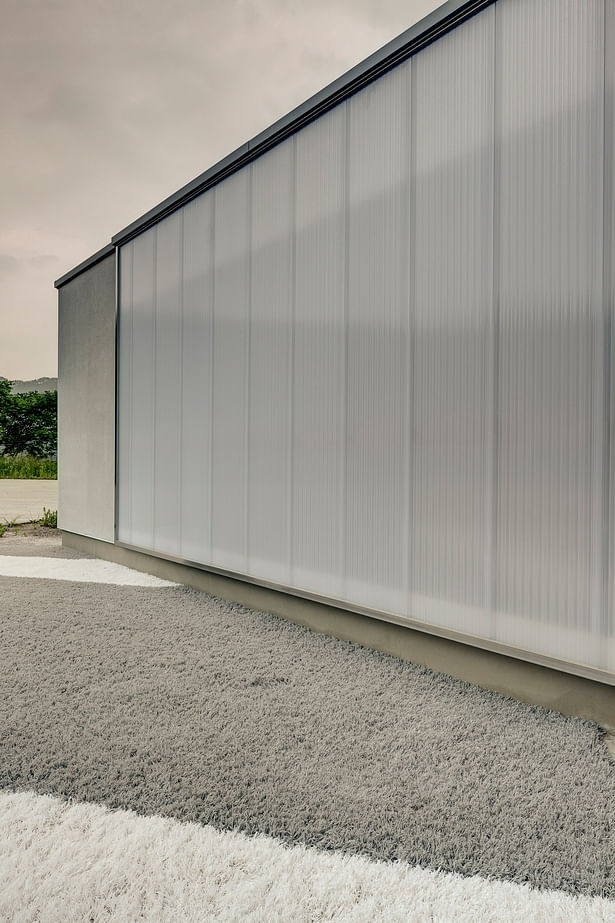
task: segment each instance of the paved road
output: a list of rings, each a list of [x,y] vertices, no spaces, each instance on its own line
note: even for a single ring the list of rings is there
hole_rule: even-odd
[[[6,520],[21,522],[26,522],[42,518],[44,507],[51,510],[58,510],[58,480],[35,479],[0,479],[0,524]]]

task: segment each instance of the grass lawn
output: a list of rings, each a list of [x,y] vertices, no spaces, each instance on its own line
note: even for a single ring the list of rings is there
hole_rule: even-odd
[[[24,455],[14,456],[0,456],[0,478],[23,479],[57,479],[57,460],[50,458],[42,458]]]

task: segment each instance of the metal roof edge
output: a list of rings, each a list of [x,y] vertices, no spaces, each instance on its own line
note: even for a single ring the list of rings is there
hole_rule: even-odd
[[[115,247],[113,243],[109,243],[59,278],[54,283],[54,287],[58,289],[79,275],[109,256],[115,251]]]

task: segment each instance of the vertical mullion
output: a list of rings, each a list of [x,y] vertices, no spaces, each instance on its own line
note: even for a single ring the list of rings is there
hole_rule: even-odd
[[[348,472],[347,468],[348,446],[348,370],[349,328],[349,257],[350,193],[350,127],[351,105],[347,100],[345,105],[344,142],[344,155],[342,164],[344,187],[344,242],[342,344],[341,397],[341,429],[339,471],[339,558],[341,595],[345,599],[347,579],[347,550],[346,533]]]
[[[287,491],[287,537],[289,582],[293,584],[293,507],[294,499],[293,495],[294,455],[294,403],[295,389],[294,374],[295,356],[296,290],[296,253],[297,231],[297,145],[296,138],[294,134],[290,141],[292,145],[291,206],[291,241],[289,287],[289,319],[288,345],[289,353],[288,380],[288,451],[287,464],[288,468]]]
[[[406,390],[408,430],[406,442],[407,450],[407,469],[406,474],[407,496],[407,521],[405,531],[407,545],[406,550],[406,584],[407,614],[411,617],[415,616],[413,601],[413,571],[414,537],[412,529],[413,509],[413,485],[415,456],[414,449],[414,406],[416,319],[415,313],[416,291],[415,257],[416,241],[416,184],[414,176],[416,157],[415,105],[416,87],[415,75],[416,61],[413,56],[409,70],[409,81],[408,158],[408,321]]]
[[[177,495],[178,521],[177,554],[181,555],[182,541],[182,494],[183,448],[183,414],[184,392],[183,357],[183,345],[184,281],[184,224],[185,210],[182,208],[180,215],[179,230],[178,263],[177,267],[178,275],[178,378],[177,382],[178,394],[178,454],[177,465],[178,491]]]
[[[247,196],[248,200],[247,217],[247,241],[248,251],[247,255],[246,314],[245,376],[244,391],[244,523],[245,573],[250,573],[249,499],[250,445],[250,386],[251,364],[252,265],[253,233],[252,223],[253,217],[253,167],[251,163],[247,168],[248,172]]]
[[[129,437],[130,441],[129,458],[129,469],[127,482],[129,487],[129,498],[128,502],[129,518],[129,531],[130,541],[133,541],[133,498],[134,458],[134,376],[134,245],[131,241],[129,245],[131,250],[130,293],[130,351],[129,374],[130,387],[129,394],[130,398],[129,407]]]
[[[602,203],[602,323],[603,345],[603,426],[602,481],[601,568],[600,645],[602,651],[608,648],[610,626],[611,568],[611,558],[613,519],[611,478],[612,474],[611,456],[612,446],[612,336],[612,270],[611,266],[613,202],[614,187],[612,174],[613,156],[612,94],[613,88],[610,84],[608,68],[611,61],[607,44],[611,22],[613,18],[612,3],[609,10],[609,0],[604,0],[603,16],[603,140]],[[602,666],[613,669],[615,665],[607,663]]]
[[[152,268],[153,282],[152,315],[153,332],[152,339],[152,428],[151,446],[152,466],[152,548],[156,548],[156,383],[157,379],[156,368],[157,340],[157,260],[158,241],[157,225],[153,229],[153,255]]]
[[[212,194],[210,249],[211,265],[211,304],[209,336],[210,340],[210,365],[209,388],[209,424],[210,428],[209,445],[209,517],[208,528],[209,556],[210,564],[213,560],[213,471],[214,449],[214,418],[215,406],[214,402],[215,366],[215,334],[216,286],[215,282],[216,272],[216,256],[215,233],[217,190],[213,189]]]

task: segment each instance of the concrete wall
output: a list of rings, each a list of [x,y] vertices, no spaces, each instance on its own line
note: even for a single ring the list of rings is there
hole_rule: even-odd
[[[115,255],[111,255],[59,288],[58,472],[59,494],[58,524],[60,528],[109,542],[114,540],[115,442]]]

